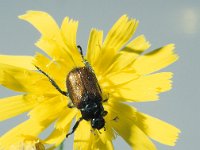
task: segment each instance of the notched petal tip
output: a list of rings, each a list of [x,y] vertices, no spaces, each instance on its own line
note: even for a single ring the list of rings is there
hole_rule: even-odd
[[[168,66],[173,63],[178,59],[178,55],[175,53],[174,48],[175,50],[175,45],[173,44],[168,44],[168,45],[161,47],[152,51],[137,58],[133,65],[132,66],[136,69],[138,73],[143,74],[149,74],[157,71]]]
[[[177,143],[179,139],[181,132],[181,130],[177,128],[176,127],[177,130],[175,136],[174,134],[174,138],[172,138],[172,140],[170,144],[167,145],[171,146],[175,146]]]
[[[121,21],[125,21],[134,20],[138,22],[140,22],[134,18],[131,18],[127,15],[129,14],[125,14],[121,16],[116,23],[121,20]]]
[[[35,70],[34,66],[33,66],[32,62],[34,58],[35,57],[29,56],[22,56],[18,55],[20,56],[10,55],[0,55],[0,63],[9,65],[23,68],[30,70]]]
[[[143,113],[139,112],[137,112],[137,118],[136,123],[139,128],[148,136],[153,139],[163,144],[171,146],[175,146],[177,140],[179,136],[180,130],[174,126],[157,118],[153,117]]]
[[[138,54],[139,54],[148,49],[151,45],[149,41],[147,41],[145,36],[143,35],[141,35],[137,37],[130,42],[122,51],[134,52]]]
[[[33,25],[42,35],[43,36],[48,37],[50,39],[57,39],[55,40],[60,41],[60,30],[56,22],[55,21],[48,13],[40,11],[29,11],[23,15],[19,16],[19,19],[25,20],[26,21]]]

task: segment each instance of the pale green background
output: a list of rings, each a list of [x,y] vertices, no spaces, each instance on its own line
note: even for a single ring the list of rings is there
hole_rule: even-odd
[[[200,75],[200,63],[199,59],[200,51],[200,1],[196,0],[181,0],[177,1],[171,0],[145,0],[71,0],[0,0],[0,54],[33,55],[38,49],[34,46],[34,42],[40,37],[39,33],[27,23],[17,19],[17,16],[28,10],[41,10],[50,13],[60,24],[62,19],[66,16],[76,19],[80,21],[77,41],[85,50],[86,47],[89,31],[92,27],[103,29],[106,33],[115,21],[122,15],[126,13],[131,17],[137,18],[140,22],[136,35],[145,34],[152,44],[152,49],[172,42],[176,44],[176,51],[180,56],[180,60],[176,63],[164,70],[174,72],[174,87],[172,91],[162,94],[161,95],[161,100],[157,102],[151,102],[147,103],[135,104],[139,110],[169,122],[179,127],[182,131],[180,139],[175,147],[168,147],[155,142],[159,150],[195,150],[199,149],[200,135],[200,122],[199,113],[200,101],[199,97],[200,89],[200,83],[199,79]],[[0,123],[0,135],[27,118],[24,114],[19,117]],[[116,150],[128,150],[131,148],[119,137],[114,143]],[[0,87],[0,97],[10,96],[15,94],[17,94],[2,87]],[[67,140],[66,149],[72,149],[72,136]]]

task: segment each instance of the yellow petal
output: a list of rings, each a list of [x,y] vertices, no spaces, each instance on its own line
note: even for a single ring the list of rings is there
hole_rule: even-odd
[[[36,99],[31,98],[31,96],[27,95],[17,95],[19,96],[14,96],[0,99],[0,121],[2,121],[18,115],[30,110],[31,109],[34,107],[37,102],[36,100],[38,99],[34,98]]]
[[[117,55],[115,59],[108,69],[100,75],[103,76],[108,75],[113,73],[117,73],[127,70],[134,70],[134,68],[127,67],[131,65],[130,64],[134,61],[138,54],[128,52],[124,51],[120,51]],[[129,69],[126,69],[127,68]]]
[[[15,144],[12,144],[9,148],[9,150],[45,150],[45,147],[41,140],[39,139],[36,137],[35,137],[28,135],[23,135],[21,136],[25,139],[23,139],[19,142]]]
[[[137,126],[132,123],[131,124],[131,120],[120,119],[122,120],[118,121],[116,125],[114,125],[114,128],[123,139],[135,150],[156,150],[156,148],[154,144],[151,141]],[[122,115],[121,117],[123,117]]]
[[[90,121],[87,121],[83,120],[79,125],[76,131],[75,130],[74,143],[74,150],[82,149],[87,150],[101,150],[99,149],[105,150],[103,149],[109,150],[113,150],[113,147],[111,139],[113,138],[113,132],[109,130],[112,130],[111,127],[106,126],[106,130],[105,132],[103,128],[101,131],[101,135],[98,131],[91,128],[91,124]],[[77,117],[77,119],[80,118],[80,114],[78,114]]]
[[[103,73],[111,65],[117,53],[128,41],[131,38],[137,27],[138,23],[135,19],[127,19],[129,18],[125,15],[124,15],[117,21],[108,33],[108,34],[103,44],[99,58],[97,65],[98,71],[97,69],[98,74]]]
[[[31,119],[35,120],[37,122],[43,123],[47,121],[48,120],[55,120],[60,114],[62,110],[66,107],[67,103],[66,99],[61,96],[55,96],[53,97],[48,99],[48,98],[43,102],[39,105],[30,111],[28,115],[29,115]]]
[[[72,113],[75,111],[67,111],[71,114],[66,116],[68,117],[65,117],[63,116],[67,114],[65,113],[61,115],[61,116],[58,120],[55,125],[55,128],[51,134],[44,140],[45,142],[46,143],[52,145],[52,144],[56,146],[55,147],[59,146],[66,138],[67,133],[69,132],[70,126],[73,120],[73,117],[76,115]],[[63,111],[64,113],[64,110]],[[67,122],[64,122],[65,121]]]
[[[108,141],[112,141],[114,138],[115,137],[114,132],[110,124],[106,123],[105,126],[105,130],[103,129],[100,130],[101,133],[97,132],[98,135],[102,142],[102,143],[106,143]],[[107,119],[104,118],[106,122],[107,122]]]
[[[42,36],[35,44],[37,47],[41,49],[46,53],[52,58],[55,60],[64,59],[68,56],[67,55],[63,48],[62,44],[61,44],[53,39],[52,39],[48,37]],[[69,60],[70,62],[70,59]]]
[[[37,79],[38,81],[38,77],[39,77],[37,73],[32,71],[27,70],[22,68],[12,66],[4,64],[0,64],[0,84],[1,84],[6,87],[16,91],[31,91],[31,85],[36,82]]]
[[[37,30],[39,30],[43,37],[44,36],[50,38],[48,39],[53,39],[58,38],[60,33],[59,28],[55,21],[54,20],[50,15],[45,12],[39,11],[28,11],[26,14],[19,16],[19,18],[24,20],[28,22],[34,26]]]
[[[127,51],[139,54],[144,51],[148,49],[150,46],[150,44],[146,39],[144,35],[141,35],[137,37],[129,43],[128,44],[124,49],[121,50],[123,51]]]
[[[127,118],[132,119],[134,119],[136,115],[137,111],[137,109],[133,107],[130,107],[129,105],[119,102],[120,101],[113,102],[114,100],[114,98],[110,97],[108,103],[106,104],[105,102],[104,106],[108,112],[111,112],[107,114],[106,117],[110,117],[108,119],[110,124],[111,123],[112,123],[114,118],[118,118],[119,117],[115,114],[120,114],[122,110],[123,112],[121,113],[125,116],[127,116]],[[124,111],[125,110],[127,111]]]
[[[62,66],[60,64],[59,65],[57,61],[51,60],[42,54],[38,53],[36,53],[35,57],[33,63],[34,61],[34,65],[38,67],[46,73],[52,78],[55,80],[59,80],[57,79],[61,77],[59,76],[61,72],[58,73],[58,70],[61,69]]]
[[[60,130],[58,129],[54,129],[48,137],[44,140],[45,142],[46,143],[52,145],[54,145],[56,147],[60,145],[66,138],[66,133],[67,131]],[[68,127],[68,131],[70,127],[70,126],[69,124]]]
[[[11,65],[24,68],[30,70],[35,70],[35,68],[32,63],[33,57],[31,56],[16,56],[4,55],[0,55],[0,63]]]
[[[174,45],[172,44],[168,44],[170,45],[167,45],[142,56],[138,58],[132,66],[133,67],[135,68],[138,73],[143,74],[148,74],[159,70],[165,67],[166,67],[174,62],[178,59],[178,57],[174,52]]]
[[[171,83],[172,73],[168,72],[164,72],[162,73],[152,74],[152,75],[140,77],[140,78],[127,83],[121,86],[113,86],[115,89],[113,93],[114,96],[120,98],[121,98],[126,101],[131,101],[140,102],[157,100],[159,99],[159,95],[157,95],[161,92],[164,92],[171,89]],[[112,91],[112,89],[109,90]]]
[[[44,12],[38,11],[28,11],[25,15],[19,16],[19,18],[27,21],[30,23],[37,29],[41,32],[42,36],[42,37],[36,44],[39,48],[43,49],[48,54],[54,58],[54,57],[58,59],[58,57],[64,58],[65,61],[73,61],[73,62],[75,66],[79,66],[83,65],[81,56],[79,53],[75,43],[77,27],[78,27],[78,23],[73,21],[67,22],[67,20],[65,19],[61,28],[61,31],[60,30],[58,26],[54,20],[51,16]],[[65,32],[66,32],[64,38],[68,37],[67,38],[68,42],[64,44],[61,34],[61,32]],[[71,58],[69,59],[65,59],[66,57]],[[70,55],[71,56],[66,56],[66,55]],[[67,48],[66,46],[65,44],[67,44]],[[65,53],[68,52],[69,54]]]
[[[0,138],[0,148],[7,150],[11,145],[18,143],[24,139],[23,135],[28,135],[36,137],[46,128],[49,126],[52,120],[48,120],[42,125],[39,124],[33,120],[30,119],[26,121],[17,126],[10,130]]]
[[[105,146],[107,147],[104,149],[109,150],[114,150],[114,147],[112,142],[111,141],[107,141]]]
[[[126,69],[130,69],[130,67],[129,67],[141,53],[149,48],[150,46],[149,42],[145,39],[144,35],[140,35],[133,40],[120,51],[117,55],[114,61],[110,66],[104,73],[104,75],[110,73],[115,72],[119,72]]]
[[[78,21],[72,20],[71,20],[67,17],[65,17],[62,24],[61,28],[61,32],[63,36],[64,40],[64,41],[69,48],[77,49],[75,48],[77,48],[76,39],[76,35],[78,27]]]
[[[55,41],[55,40],[43,37],[42,37],[34,44],[41,49],[46,53],[54,60],[51,60],[55,62],[59,62],[63,64],[64,64],[64,67],[65,65],[67,69],[65,70],[70,70],[76,66],[77,66],[77,62],[76,64],[73,56],[73,55],[69,53],[65,50],[66,48],[66,46],[62,44]]]
[[[54,59],[62,59],[66,61],[72,61],[71,58],[72,56],[69,57],[65,50],[66,49],[63,41],[62,38],[60,30],[58,26],[54,20],[50,15],[45,12],[37,11],[28,11],[27,13],[21,16],[19,16],[19,18],[27,21],[30,23],[37,29],[41,32],[42,36],[42,38],[36,43],[36,47],[37,46],[43,50],[50,56]],[[69,58],[71,59],[68,59]]]
[[[97,140],[99,141],[96,141],[96,143],[92,145],[95,146],[91,149],[94,150],[114,150],[113,144],[112,141],[107,140],[104,144],[101,140]]]
[[[25,92],[37,94],[41,95],[52,94],[57,94],[59,93],[51,84],[47,78],[43,74],[33,71],[28,70],[21,68],[8,65],[4,64],[0,64],[0,84],[6,87],[15,91]]]
[[[138,111],[137,116],[136,122],[138,126],[138,127],[150,137],[155,140],[163,144],[170,145],[170,146],[174,146],[180,132],[180,130],[173,126],[167,123],[156,118],[150,116],[146,114],[140,113]]]
[[[65,50],[73,57],[74,62],[76,66],[83,66],[82,60],[82,56],[81,56],[79,51],[77,47],[78,44],[76,44],[76,37],[78,26],[78,21],[70,20],[67,16],[63,21],[61,28],[61,32],[63,36],[64,40],[64,41],[67,46]]]
[[[101,86],[102,87],[105,89],[103,90],[107,89],[109,90],[110,89],[114,87],[114,88],[119,87],[123,84],[125,84],[133,80],[135,80],[140,77],[134,70],[125,70],[127,71],[123,71],[115,72],[111,73],[106,76],[99,77],[98,79]]]
[[[92,135],[91,130],[92,130],[90,122],[88,121],[82,120],[84,121],[81,121],[79,125],[74,134],[74,142],[73,149],[75,150],[82,149],[86,150],[90,150],[91,146],[90,144],[91,142],[91,133]],[[77,119],[76,119],[77,121],[80,117],[80,113],[78,116],[77,114]]]
[[[56,61],[50,60],[46,57],[43,55],[39,53],[37,53],[34,60],[34,65],[38,66],[41,69],[45,72],[58,84],[61,89],[66,91],[66,78],[69,71],[71,71],[70,68],[72,69],[73,68],[68,65],[64,64],[60,61]],[[47,79],[44,75],[41,76],[45,77]],[[61,70],[63,71],[60,71]]]
[[[58,129],[62,130],[66,128],[64,127],[71,122],[77,113],[78,111],[79,110],[75,108],[73,109],[67,108],[63,110],[60,117],[56,122],[55,124],[55,128]]]
[[[156,150],[156,148],[154,144],[151,141],[137,126],[134,122],[135,118],[134,119],[135,110],[128,106],[128,105],[123,104],[122,103],[120,107],[120,103],[114,103],[111,107],[109,111],[113,117],[117,116],[117,120],[114,120],[110,122],[114,129],[134,150]]]
[[[117,51],[131,38],[137,27],[138,23],[135,19],[130,19],[130,21],[126,15],[123,15],[113,26],[108,33],[108,34],[104,42],[103,46],[110,49],[110,48],[115,50],[115,52]]]
[[[65,17],[62,23],[61,30],[62,35],[65,43],[69,48],[69,50],[73,52],[74,50],[77,51],[76,37],[78,26],[78,21],[72,20],[71,18],[71,20],[67,17]]]
[[[102,45],[103,35],[103,31],[98,30],[96,29],[92,29],[90,33],[90,35],[88,43],[87,52],[86,57],[87,59],[93,67],[95,70],[95,64],[97,60],[98,62],[98,59]]]

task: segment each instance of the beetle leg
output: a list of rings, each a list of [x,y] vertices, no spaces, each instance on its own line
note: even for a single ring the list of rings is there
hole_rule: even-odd
[[[107,102],[109,98],[109,92],[106,97],[106,99],[102,100],[102,103]]]
[[[85,59],[83,59],[83,63],[84,63],[86,67],[94,73],[94,71],[89,62]]]
[[[93,129],[89,130],[91,131],[91,134],[92,132],[95,137],[96,135],[95,130]]]
[[[108,99],[104,99],[106,100],[102,100],[103,103],[108,101]]]
[[[79,125],[79,123],[83,120],[82,116],[81,119],[80,117],[78,121],[77,121],[72,129],[72,131],[66,135],[66,137],[67,139],[69,135],[73,134],[75,130],[76,130]]]
[[[77,45],[77,47],[79,50],[82,57],[83,58],[84,58],[82,48],[80,45]]]
[[[87,68],[89,68],[94,74],[94,72],[91,66],[88,61],[84,58],[83,53],[82,47],[79,45],[77,45],[77,49],[78,48],[83,59],[83,62]]]
[[[103,111],[101,115],[104,116],[105,116],[109,113],[107,111]]]
[[[85,67],[87,67],[93,74],[94,72],[94,76],[95,74],[93,69],[89,62],[85,59],[83,55],[82,48],[79,44],[77,47],[78,48],[79,48],[83,61],[84,65],[85,63]],[[101,92],[102,92],[100,87],[98,83],[98,86]],[[97,79],[95,75],[95,77],[97,82]]]
[[[46,73],[37,66],[35,66],[38,70],[39,71],[46,76],[54,87],[63,95],[67,96],[68,98],[68,92],[62,91],[55,81]]]

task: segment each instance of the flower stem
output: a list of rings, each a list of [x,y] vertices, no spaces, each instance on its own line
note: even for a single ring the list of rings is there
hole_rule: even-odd
[[[62,142],[59,146],[58,150],[64,150],[64,142]]]

